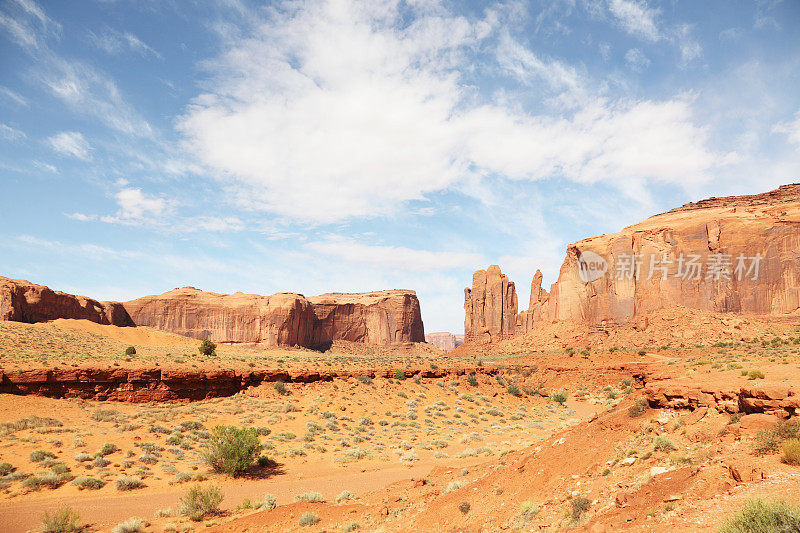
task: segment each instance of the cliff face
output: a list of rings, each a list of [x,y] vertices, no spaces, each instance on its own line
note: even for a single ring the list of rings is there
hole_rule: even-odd
[[[517,333],[530,332],[538,321],[572,320],[600,326],[635,323],[655,310],[679,306],[717,312],[747,313],[761,315],[782,315],[800,312],[800,184],[793,184],[764,194],[710,199],[685,205],[628,227],[617,233],[585,239],[569,246],[557,280],[548,293],[541,288],[541,275],[538,271],[533,280],[530,308],[517,317]]]
[[[207,339],[217,342],[236,342],[315,347],[337,340],[383,345],[399,342],[424,342],[424,332],[418,299],[413,291],[387,291],[353,294],[327,294],[310,298],[294,293],[280,293],[270,296],[248,295],[240,293],[227,295],[205,292],[192,288],[181,288],[156,296],[147,296],[124,304],[135,323],[200,339]]]
[[[314,313],[311,305],[303,295],[292,293],[280,293],[270,296],[237,293],[229,295],[206,292],[190,287],[183,287],[155,296],[146,296],[123,304],[136,325],[150,327],[199,339],[207,339],[216,342],[231,342],[262,343],[269,345],[293,345],[310,346],[313,338]]]
[[[27,281],[0,277],[0,320],[6,320],[30,323],[52,320],[59,318],[83,319],[106,325],[127,326],[133,325],[131,319],[120,302],[102,302],[89,298],[52,290],[45,286],[37,285]]]
[[[464,335],[455,335],[449,332],[435,332],[424,335],[426,342],[434,345],[446,351],[451,351],[464,343]]]
[[[314,310],[316,318],[314,329],[314,345],[320,345],[336,340],[344,340],[372,344],[385,345],[397,342],[425,342],[425,337],[419,302],[414,291],[397,290],[363,293],[346,294],[338,293],[331,293],[309,298]]]
[[[483,340],[490,341],[500,340],[514,335],[516,328],[516,321],[518,305],[514,283],[509,281],[497,265],[492,265],[486,270],[478,270],[473,275],[472,288],[465,288],[465,341]]]

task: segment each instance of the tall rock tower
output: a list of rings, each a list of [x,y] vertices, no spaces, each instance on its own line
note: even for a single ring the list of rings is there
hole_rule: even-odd
[[[473,275],[472,288],[465,288],[465,341],[498,341],[515,335],[518,304],[514,283],[508,280],[507,276],[501,273],[499,266],[493,265],[486,270],[478,270]]]

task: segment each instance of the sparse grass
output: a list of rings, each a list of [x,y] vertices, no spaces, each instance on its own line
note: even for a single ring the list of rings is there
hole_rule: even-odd
[[[355,498],[354,494],[347,490],[345,490],[336,496],[336,502],[339,503],[349,501]]]
[[[800,506],[792,506],[783,501],[773,501],[758,499],[750,499],[735,516],[727,520],[720,529],[718,533],[771,533],[794,532],[800,531]]]
[[[584,513],[590,508],[591,502],[588,498],[581,496],[573,498],[570,502],[570,510],[573,521],[579,520]]]
[[[219,505],[225,497],[218,487],[213,487],[203,488],[199,485],[195,485],[180,500],[180,513],[193,521],[199,521],[210,515],[215,515],[219,513]]]
[[[640,398],[628,409],[628,413],[631,418],[636,418],[644,414],[649,408],[649,404],[646,398]]]
[[[309,492],[305,493],[299,494],[295,496],[295,501],[320,502],[324,501],[323,496],[318,492]]]
[[[84,490],[82,489],[96,490],[102,488],[106,483],[99,479],[92,477],[84,476],[86,477],[79,477],[72,481],[72,484],[76,485],[79,489]]]
[[[43,461],[46,459],[52,459],[56,457],[52,452],[41,450],[36,450],[31,453],[29,457],[30,461],[38,463]]]
[[[309,526],[317,524],[320,520],[319,516],[314,513],[306,512],[301,515],[297,523],[301,526]]]
[[[549,397],[551,401],[552,401],[556,402],[560,404],[564,404],[566,402],[567,398],[567,393],[563,391],[557,391],[559,392],[555,392],[551,393]]]
[[[260,509],[270,510],[277,508],[277,501],[276,497],[271,494],[266,494],[261,504]]]
[[[284,383],[281,381],[276,381],[273,385],[274,390],[280,394],[281,395],[285,395],[289,394],[289,392],[286,387]]]
[[[781,446],[782,454],[781,461],[790,465],[796,466],[800,465],[800,439],[793,438],[784,441]]]
[[[747,375],[749,380],[764,379],[765,377],[764,373],[760,370],[756,369],[754,369],[749,371]]]
[[[79,525],[80,515],[66,505],[52,515],[48,512],[45,513],[42,519],[41,533],[70,533],[82,531],[84,529]]]
[[[144,519],[136,517],[132,517],[126,521],[119,524],[112,529],[112,533],[143,533],[147,527],[147,523]]]
[[[141,478],[137,476],[121,476],[115,480],[115,487],[120,491],[127,491],[136,489],[144,487],[144,484]]]
[[[776,452],[780,449],[783,442],[790,439],[796,439],[800,438],[800,420],[794,420],[790,421],[779,421],[773,428],[766,428],[758,432],[754,441],[754,454],[759,455]]]
[[[654,438],[653,445],[654,443],[654,449],[658,451],[672,451],[678,449],[672,442],[669,438],[663,435],[659,435]]]
[[[364,384],[368,385],[372,385],[373,381],[371,377],[366,375],[358,375],[357,380]]]

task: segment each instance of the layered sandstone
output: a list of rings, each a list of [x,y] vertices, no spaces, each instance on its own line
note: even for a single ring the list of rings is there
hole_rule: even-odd
[[[321,345],[337,340],[343,340],[369,344],[386,345],[401,342],[425,342],[425,337],[419,302],[414,291],[404,290],[388,290],[365,293],[329,293],[309,298],[316,318],[314,328],[313,345]]]
[[[60,318],[81,319],[107,325],[126,326],[134,325],[122,304],[117,302],[102,302],[85,297],[52,290],[45,286],[34,284],[24,280],[12,279],[0,276],[0,320],[34,323],[52,320]]]
[[[464,335],[456,335],[449,332],[436,332],[432,333],[429,333],[424,336],[427,343],[432,344],[444,350],[449,352],[462,345],[464,341]]]
[[[255,343],[270,345],[295,345],[309,347],[323,346],[337,340],[379,345],[386,345],[399,342],[424,342],[424,332],[418,299],[413,291],[398,290],[348,294],[336,293],[307,298],[298,293],[280,293],[270,296],[237,293],[229,295],[201,291],[187,286],[156,296],[147,296],[124,304],[136,324],[200,339],[208,339],[216,342]]]
[[[145,326],[202,340],[207,339],[215,342],[260,343],[267,345],[295,345],[308,346],[312,345],[315,316],[310,302],[302,295],[294,293],[278,293],[271,296],[264,296],[239,292],[229,295],[202,291],[192,287],[182,287],[159,295],[147,296],[124,303],[125,308],[137,326]]]
[[[728,312],[764,315],[784,315],[800,311],[800,185],[796,184],[758,195],[710,199],[686,205],[628,227],[617,233],[582,240],[568,247],[566,259],[541,311],[541,320],[577,320],[596,325],[631,323],[658,309],[679,306],[724,313]],[[579,260],[586,251],[594,252],[607,261],[609,272],[595,280],[584,281],[579,274]]]
[[[472,288],[465,288],[465,341],[494,341],[504,339],[515,335],[518,304],[514,283],[508,280],[497,265],[492,265],[486,270],[478,270],[473,275]]]

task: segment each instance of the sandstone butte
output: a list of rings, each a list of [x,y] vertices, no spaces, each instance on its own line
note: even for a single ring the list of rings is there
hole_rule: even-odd
[[[53,291],[46,287],[25,281],[0,278],[0,319],[33,323],[63,318],[84,319],[99,323],[120,326],[146,326],[199,339],[207,339],[217,342],[319,347],[338,340],[381,345],[408,342],[425,342],[419,302],[414,291],[395,290],[350,294],[326,294],[310,298],[294,293],[279,293],[269,296],[238,293],[228,295],[202,291],[191,287],[178,288],[159,295],[147,296],[127,302],[98,302],[89,298]]]
[[[446,351],[451,351],[464,343],[464,335],[456,335],[449,332],[433,332],[425,335],[426,342],[434,345]]]
[[[800,184],[791,184],[763,194],[709,199],[695,202],[649,218],[615,233],[584,239],[569,246],[557,280],[547,291],[542,288],[542,274],[538,269],[533,278],[528,310],[517,313],[517,297],[513,285],[496,265],[474,273],[472,288],[465,289],[465,335],[468,340],[499,340],[531,331],[543,322],[572,321],[602,328],[641,322],[645,328],[648,314],[663,308],[684,307],[716,312],[797,318],[800,314]],[[589,250],[608,261],[607,274],[586,283],[579,275],[579,258]],[[699,256],[702,269],[699,279],[676,276],[680,256],[686,261],[692,256]],[[718,253],[731,262],[727,268],[730,276],[708,277],[708,263]],[[628,260],[634,256],[639,257],[639,275],[628,278]],[[748,271],[757,255],[761,257],[757,276]],[[744,259],[741,277],[736,271],[740,254]],[[667,276],[657,266],[666,257]],[[650,276],[651,262],[655,272]]]

